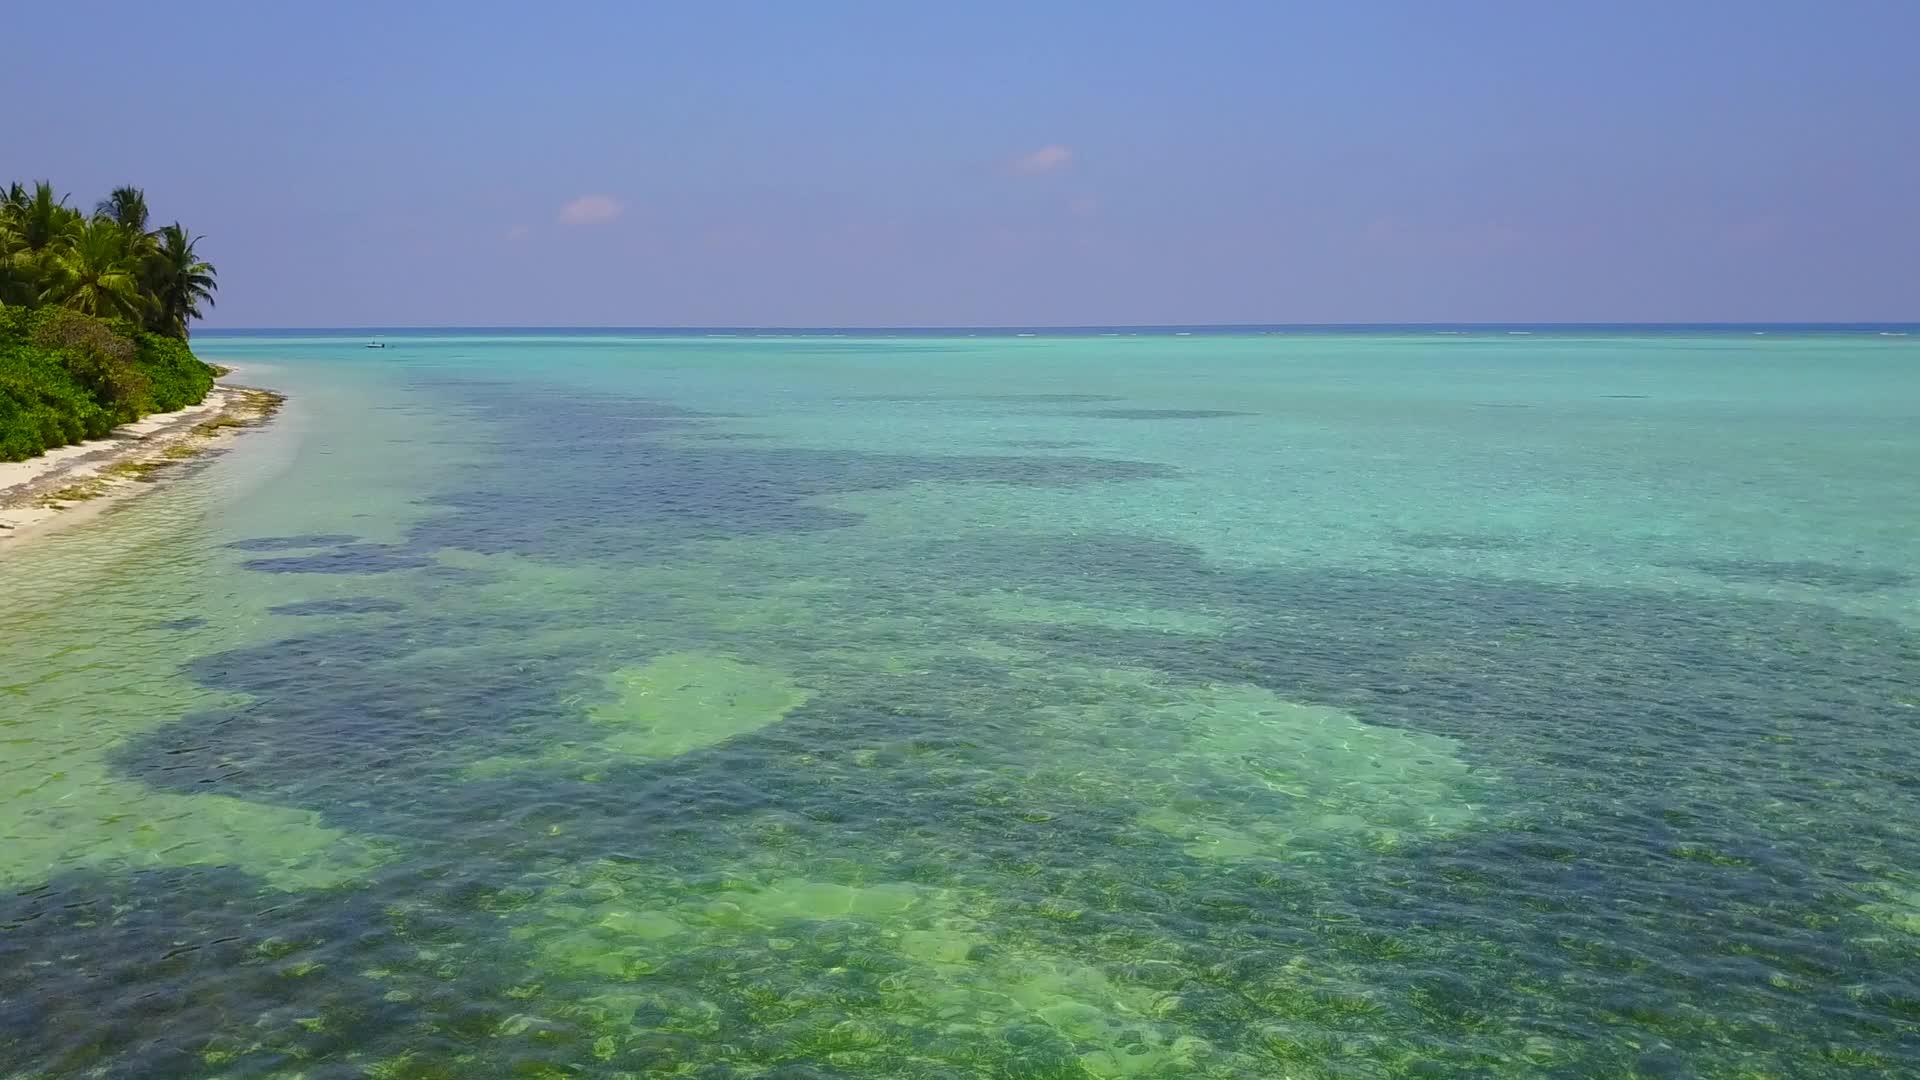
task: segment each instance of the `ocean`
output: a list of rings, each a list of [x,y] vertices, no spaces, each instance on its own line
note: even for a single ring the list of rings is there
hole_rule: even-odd
[[[1905,327],[1700,326],[817,331],[379,331],[269,331],[196,334],[196,351],[290,397],[281,417],[139,498],[0,561],[0,1077],[1219,1077],[1818,1077],[1920,1074],[1920,343]]]

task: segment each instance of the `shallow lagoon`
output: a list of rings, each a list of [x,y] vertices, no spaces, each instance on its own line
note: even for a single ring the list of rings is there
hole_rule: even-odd
[[[1907,489],[1920,448],[1914,347],[1866,335],[753,338],[398,336],[370,355],[353,338],[204,336],[197,348],[294,395],[282,420],[149,498],[0,563],[8,620],[0,639],[0,1075],[933,1077],[1872,1076],[1920,1068],[1920,595]]]

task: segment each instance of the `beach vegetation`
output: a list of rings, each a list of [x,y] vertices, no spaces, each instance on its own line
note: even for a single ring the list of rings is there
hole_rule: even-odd
[[[88,215],[77,209],[47,180],[28,185],[16,182],[0,190],[0,460],[21,460],[52,448],[103,436],[115,426],[148,413],[171,411],[201,401],[216,374],[187,349],[188,324],[213,304],[217,270],[197,254],[197,238],[177,222],[152,229],[145,194],[131,185],[113,189]]]
[[[142,329],[138,324],[119,318],[105,319],[64,307],[0,308],[0,460],[21,460],[59,446],[106,435],[112,428],[150,413],[175,411],[202,400],[214,381],[212,370],[193,356],[184,341]]]
[[[94,274],[90,255],[76,251],[62,271],[76,295],[90,296],[85,308],[60,306],[0,306],[0,460],[22,460],[52,448],[106,435],[113,427],[149,413],[173,411],[201,401],[213,384],[214,371],[192,355],[183,339],[150,331],[116,307],[121,283],[111,275]]]

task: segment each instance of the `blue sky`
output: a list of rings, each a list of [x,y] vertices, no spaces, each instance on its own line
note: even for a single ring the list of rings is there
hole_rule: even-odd
[[[443,4],[63,3],[9,9],[0,175],[52,178],[86,204],[117,182],[141,183],[158,213],[203,232],[223,285],[210,325],[937,325],[1389,321],[1894,320],[1920,315],[1920,2],[1821,2],[1085,3]]]

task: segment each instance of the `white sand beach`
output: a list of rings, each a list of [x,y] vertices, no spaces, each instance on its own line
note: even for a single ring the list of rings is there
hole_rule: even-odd
[[[199,404],[169,413],[151,415],[117,428],[107,437],[58,448],[26,461],[0,463],[0,557],[34,538],[91,518],[117,502],[163,485],[173,466],[204,453],[272,415],[282,401],[278,394],[253,388],[218,383]]]

